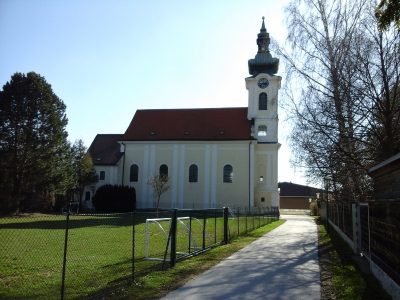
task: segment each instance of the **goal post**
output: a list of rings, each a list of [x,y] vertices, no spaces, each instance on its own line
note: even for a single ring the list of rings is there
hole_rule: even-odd
[[[149,219],[146,219],[145,234],[145,258],[148,260],[162,260],[161,258],[151,257],[155,255],[150,255],[150,236],[159,240],[158,246],[162,245],[166,245],[160,241],[167,243],[168,242],[168,238],[171,222],[171,218],[153,218]],[[161,254],[162,252],[156,251]],[[169,249],[169,244],[168,247]]]
[[[172,218],[153,218],[149,219],[146,219],[145,232],[145,260],[154,260],[163,261],[164,259],[166,248],[169,253],[170,251],[171,243],[169,236]],[[177,231],[176,235],[177,245],[177,253],[181,256],[189,255],[191,252],[199,250],[196,240],[196,232],[195,228],[201,224],[201,221],[193,217],[177,217]]]

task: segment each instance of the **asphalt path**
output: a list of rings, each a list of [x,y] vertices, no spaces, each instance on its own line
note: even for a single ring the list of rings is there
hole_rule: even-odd
[[[188,299],[192,300],[203,299],[307,299],[320,299],[320,273],[318,261],[317,238],[317,226],[310,216],[293,216],[285,215],[280,217],[287,220],[284,224],[255,241],[181,287],[167,295],[164,299]]]

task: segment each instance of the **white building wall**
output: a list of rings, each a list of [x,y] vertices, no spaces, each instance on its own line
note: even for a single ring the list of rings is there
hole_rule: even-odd
[[[186,208],[197,209],[228,206],[244,208],[251,207],[267,207],[279,205],[277,178],[277,155],[280,144],[259,144],[255,141],[186,142],[173,141],[171,142],[125,142],[125,155],[116,166],[96,166],[96,172],[105,171],[105,179],[87,188],[93,194],[96,189],[104,184],[122,184],[134,187],[136,191],[137,208],[150,208],[155,207],[155,198],[151,187],[148,183],[150,177],[159,173],[159,167],[163,164],[167,164],[170,181],[170,189],[161,197],[160,208]],[[228,164],[233,167],[233,183],[223,183],[223,167]],[[189,167],[193,164],[198,166],[198,182],[189,182]],[[138,182],[130,182],[130,167],[134,164],[139,166]],[[259,181],[261,175],[264,182]],[[86,206],[91,207],[89,201]]]
[[[278,183],[278,167],[277,163],[278,159],[278,151],[280,147],[280,144],[257,144],[255,148],[255,154],[256,158],[255,163],[255,183],[254,187],[255,191],[255,198],[254,202],[255,206],[260,207],[264,207],[279,206]]]
[[[148,183],[149,177],[159,173],[159,167],[163,164],[168,165],[168,174],[170,178],[170,189],[160,199],[160,208],[204,208],[228,206],[233,207],[249,207],[249,193],[251,197],[254,192],[249,190],[249,141],[229,142],[196,142],[190,143],[176,141],[178,142],[126,142],[125,155],[125,164],[124,185],[135,186],[137,198],[137,208],[155,207],[155,199],[151,187]],[[233,183],[223,183],[223,169],[226,164],[232,165],[234,174]],[[134,162],[139,166],[139,182],[129,182],[130,167]],[[189,167],[193,164],[198,166],[198,182],[189,182]]]

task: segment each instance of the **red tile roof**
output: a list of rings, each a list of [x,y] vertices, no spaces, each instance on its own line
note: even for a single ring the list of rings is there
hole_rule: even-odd
[[[123,134],[97,134],[91,145],[88,150],[92,158],[94,165],[114,165],[118,162],[122,155],[120,151],[120,144],[117,142],[123,138]]]
[[[132,120],[123,137],[124,141],[146,141],[169,140],[251,140],[251,123],[247,118],[247,107],[240,107],[238,108],[211,108],[189,109],[165,109],[143,110],[137,110]]]

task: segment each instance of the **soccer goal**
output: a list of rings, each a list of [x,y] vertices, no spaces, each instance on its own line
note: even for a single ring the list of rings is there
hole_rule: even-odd
[[[166,260],[169,261],[170,245],[171,242],[169,236],[171,224],[171,218],[153,218],[151,219],[146,219],[145,236],[145,259],[150,260],[156,260],[160,261],[164,260],[165,252],[167,250],[167,255]],[[201,225],[201,221],[196,218],[190,217],[177,217],[177,234],[176,238],[177,242],[177,255],[184,256],[199,250],[197,239],[197,228]]]

